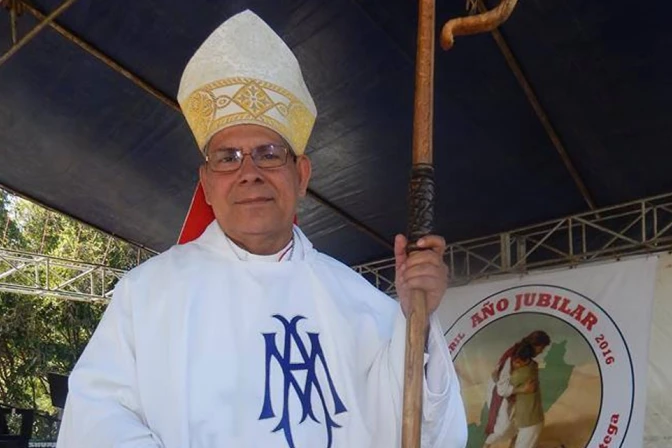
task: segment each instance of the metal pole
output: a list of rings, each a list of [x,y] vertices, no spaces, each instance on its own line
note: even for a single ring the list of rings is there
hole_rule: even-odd
[[[50,27],[60,34],[63,37],[81,48],[91,55],[98,59],[119,74],[120,74],[145,91],[172,109],[181,113],[180,107],[176,102],[142,79],[122,66],[111,58],[57,23],[49,23]],[[44,19],[45,15],[34,7],[26,3],[22,3],[23,7],[31,14],[38,19]]]
[[[16,21],[17,17],[16,10],[14,7],[10,7],[10,22],[11,32],[12,44],[15,45],[17,44],[17,32]]]
[[[510,234],[507,232],[500,234],[500,245],[501,263],[501,267],[502,271],[506,271],[510,269],[511,265]]]
[[[595,203],[589,191],[574,165],[567,151],[550,121],[550,120],[507,43],[501,33],[498,29],[492,29],[491,33],[493,37],[511,70],[524,92],[529,102],[557,152],[560,156],[565,166],[585,201],[593,211],[596,207]],[[478,5],[478,9],[482,13],[488,10],[482,0],[476,0]]]
[[[0,67],[11,57],[36,36],[39,32],[53,21],[57,17],[73,4],[77,0],[66,0],[65,2],[50,14],[39,24],[34,28],[4,54],[0,58]]]

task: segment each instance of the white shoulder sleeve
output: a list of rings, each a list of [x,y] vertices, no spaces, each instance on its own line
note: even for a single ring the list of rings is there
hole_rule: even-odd
[[[135,375],[135,355],[131,300],[128,282],[123,278],[116,286],[114,296],[94,334],[70,376],[68,395],[56,448],[163,448],[158,437],[147,427],[139,401]]]

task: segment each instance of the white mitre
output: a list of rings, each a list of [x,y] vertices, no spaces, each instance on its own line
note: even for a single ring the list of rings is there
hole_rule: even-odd
[[[241,124],[256,124],[272,129],[287,141],[297,155],[304,153],[317,115],[316,108],[305,83],[296,57],[278,35],[257,15],[248,10],[234,16],[223,23],[209,36],[191,58],[184,70],[179,87],[178,101],[200,149],[204,151],[211,137],[222,129]]]

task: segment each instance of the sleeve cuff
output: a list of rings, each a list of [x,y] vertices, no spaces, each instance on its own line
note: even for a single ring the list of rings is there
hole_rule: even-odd
[[[391,364],[392,370],[399,384],[403,387],[404,379],[406,332],[406,319],[400,307],[395,318],[395,320],[390,344]],[[428,358],[426,354],[424,358]]]
[[[439,398],[448,394],[450,387],[450,377],[454,372],[451,359],[449,354],[440,323],[436,314],[430,315],[429,326],[429,335],[427,345],[427,352],[425,356],[425,389],[428,396]]]
[[[424,356],[425,378],[424,390],[426,399],[433,400],[440,399],[448,396],[450,389],[450,378],[454,371],[449,352],[442,333],[442,329],[438,318],[435,313],[430,316],[429,323],[429,336]],[[395,319],[391,342],[392,366],[395,376],[403,386],[404,377],[406,333],[406,320],[400,308]]]

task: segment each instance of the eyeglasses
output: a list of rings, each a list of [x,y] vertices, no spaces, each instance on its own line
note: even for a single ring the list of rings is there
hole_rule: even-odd
[[[288,147],[277,144],[266,144],[252,148],[249,153],[245,153],[242,149],[236,148],[222,148],[211,151],[206,157],[206,164],[212,171],[219,172],[233,172],[238,170],[241,166],[245,156],[249,155],[256,167],[263,169],[269,169],[281,167],[286,164],[290,152]]]

